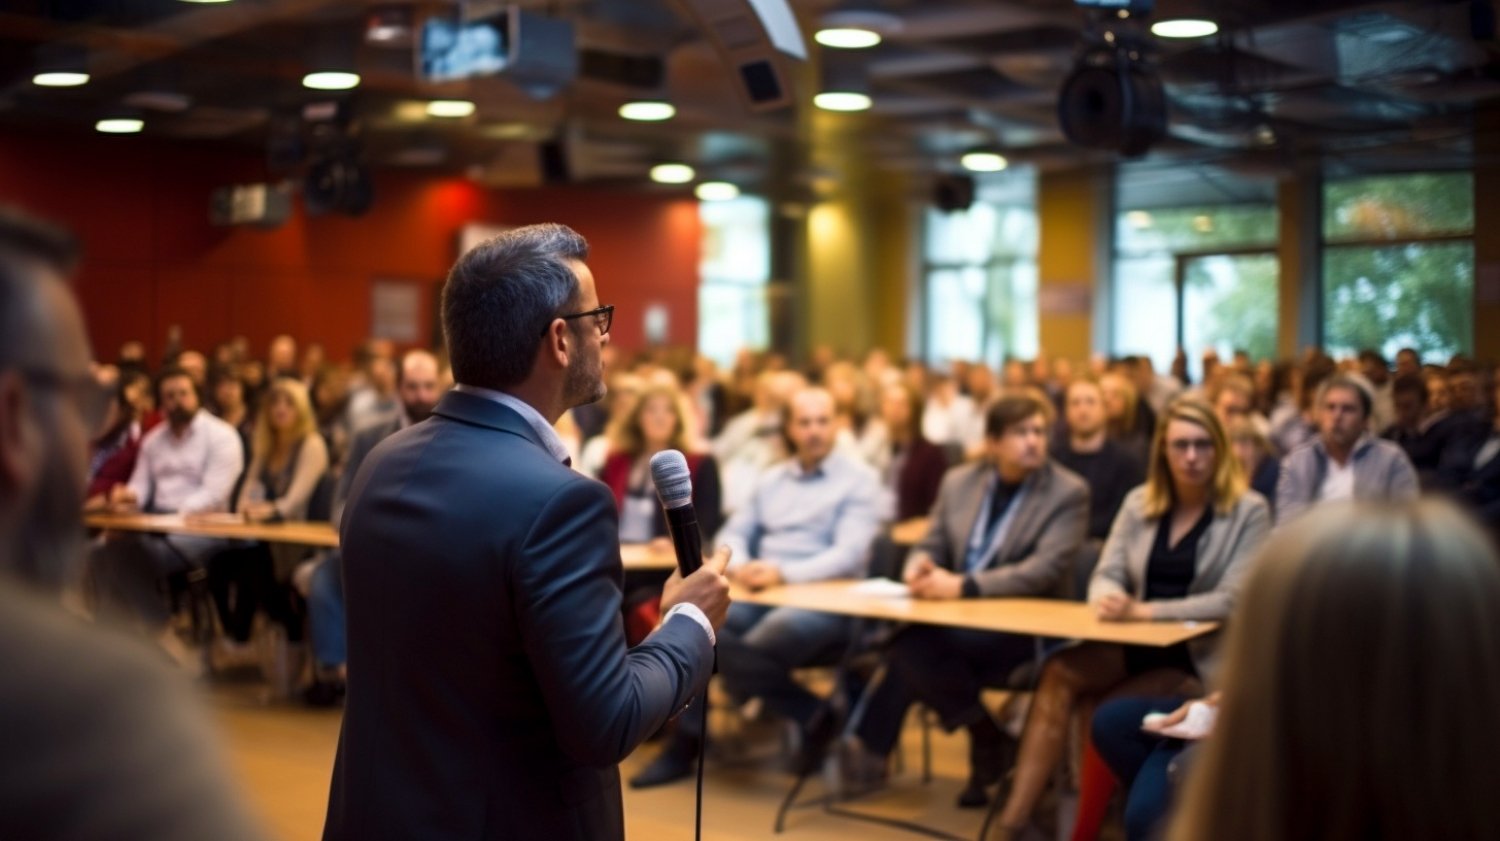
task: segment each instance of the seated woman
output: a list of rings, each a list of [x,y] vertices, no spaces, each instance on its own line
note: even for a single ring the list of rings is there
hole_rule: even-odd
[[[949,466],[946,454],[923,436],[919,423],[924,411],[921,396],[902,381],[896,381],[885,386],[880,393],[878,428],[872,464],[881,475],[885,491],[882,514],[885,520],[900,522],[927,515],[935,502],[943,477]]]
[[[235,508],[251,523],[306,519],[309,503],[329,464],[327,448],[317,426],[306,387],[294,379],[278,378],[269,385],[256,421],[251,458]],[[288,640],[301,641],[303,613],[288,582],[291,572],[309,550],[306,546],[278,543],[268,547],[260,546],[223,553],[210,565],[210,581],[224,629],[235,641],[244,642],[250,638],[255,611],[263,606],[271,617],[285,626]]]
[[[1089,601],[1103,621],[1197,620],[1222,622],[1228,619],[1241,578],[1271,527],[1268,506],[1261,496],[1250,490],[1215,413],[1201,402],[1181,399],[1168,407],[1156,428],[1145,484],[1130,493],[1122,505],[1090,584]],[[1164,649],[1087,642],[1058,652],[1045,664],[1022,738],[1013,784],[999,820],[1003,838],[1017,838],[1026,828],[1038,800],[1061,759],[1073,716],[1084,706],[1107,696],[1197,694],[1201,679],[1211,679],[1218,634]]]
[[[704,548],[709,547],[722,522],[719,474],[713,456],[689,451],[690,411],[680,390],[665,384],[645,387],[616,431],[615,450],[606,458],[599,478],[612,489],[620,510],[619,536],[622,543],[657,543],[658,548],[670,552],[667,524],[651,478],[650,459],[665,449],[677,449],[685,454],[691,475],[694,507]],[[624,604],[627,618],[627,638],[633,643],[641,640],[656,625],[661,584],[667,574],[631,572],[626,575]]]
[[[1500,746],[1494,711],[1500,708],[1500,559],[1474,524],[1446,502],[1395,505],[1368,504],[1325,508],[1283,530],[1267,545],[1245,587],[1226,649],[1225,678],[1218,723],[1187,771],[1181,807],[1168,835],[1171,841],[1366,841],[1373,839],[1440,841],[1500,838],[1500,801],[1494,794],[1493,768]]]
[[[1279,477],[1280,461],[1269,439],[1269,428],[1265,421],[1255,416],[1238,417],[1230,422],[1226,431],[1229,437],[1232,450],[1250,484],[1250,488],[1265,497],[1274,515],[1276,485]]]

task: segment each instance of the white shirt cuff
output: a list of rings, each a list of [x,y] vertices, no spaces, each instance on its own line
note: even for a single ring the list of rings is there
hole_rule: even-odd
[[[716,636],[711,623],[701,609],[696,605],[684,602],[676,605],[669,610],[662,619],[663,626],[674,616],[680,614],[688,617],[700,625],[708,637],[711,646],[716,646]]]

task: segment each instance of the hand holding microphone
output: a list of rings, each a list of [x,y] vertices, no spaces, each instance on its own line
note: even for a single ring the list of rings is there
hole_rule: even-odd
[[[730,559],[730,549],[721,546],[708,563],[704,564],[701,548],[701,537],[692,503],[691,477],[685,457],[677,450],[665,450],[652,457],[650,465],[653,480],[662,503],[679,568],[664,585],[661,607],[663,614],[676,604],[686,602],[696,605],[706,616],[716,631],[723,625],[730,602],[728,581],[723,574]]]

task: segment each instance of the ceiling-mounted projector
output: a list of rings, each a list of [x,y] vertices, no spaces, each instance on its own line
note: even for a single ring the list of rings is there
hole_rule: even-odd
[[[1119,152],[1132,157],[1141,155],[1166,134],[1167,112],[1165,92],[1161,81],[1134,49],[1114,42],[1086,48],[1063,85],[1059,96],[1058,114],[1061,130],[1071,142],[1085,147]]]

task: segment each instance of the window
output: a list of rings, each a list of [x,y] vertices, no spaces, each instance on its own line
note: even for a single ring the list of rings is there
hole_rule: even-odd
[[[1391,359],[1400,348],[1413,347],[1426,358],[1444,361],[1453,354],[1473,351],[1474,218],[1472,176],[1471,172],[1386,175],[1328,181],[1324,186],[1323,235],[1323,344],[1329,353],[1340,357],[1371,347]]]
[[[703,234],[700,269],[698,349],[701,353],[724,367],[731,365],[737,352],[743,348],[763,350],[769,342],[767,288],[770,272],[769,206],[762,198],[743,196],[734,200],[699,203]]]
[[[1278,219],[1275,205],[1257,204],[1126,209],[1117,216],[1112,315],[1113,351],[1118,355],[1148,355],[1158,371],[1167,371],[1179,346],[1187,354],[1190,377],[1198,378],[1202,353],[1212,348],[1224,359],[1237,350],[1244,350],[1256,359],[1275,355],[1279,265],[1275,251]]]
[[[925,322],[923,326],[923,354],[928,361],[936,364],[954,360],[983,360],[995,366],[1004,358],[1030,359],[1038,353],[1037,274],[1037,219],[1033,201],[1014,204],[976,202],[968,210],[949,213],[928,209],[924,229]]]

